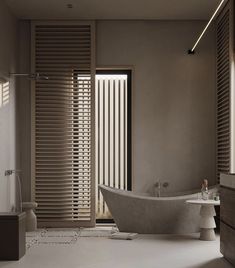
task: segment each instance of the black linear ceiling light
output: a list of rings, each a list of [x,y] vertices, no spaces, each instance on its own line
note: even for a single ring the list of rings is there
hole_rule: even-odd
[[[195,52],[195,50],[198,44],[208,28],[214,18],[225,1],[226,0],[222,0],[216,9],[209,21],[205,27],[197,40],[191,50],[190,48],[188,51],[188,54],[194,54]]]

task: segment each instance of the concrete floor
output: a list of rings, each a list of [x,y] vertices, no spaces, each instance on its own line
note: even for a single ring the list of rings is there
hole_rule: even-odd
[[[231,268],[232,266],[226,261],[222,257],[219,251],[219,236],[217,236],[217,240],[212,242],[207,242],[198,240],[198,235],[181,236],[171,235],[139,235],[136,239],[131,241],[125,240],[112,240],[106,237],[79,237],[75,243],[71,244],[41,244],[30,247],[27,251],[25,256],[19,262],[0,262],[0,267],[13,268],[117,268],[187,268]]]

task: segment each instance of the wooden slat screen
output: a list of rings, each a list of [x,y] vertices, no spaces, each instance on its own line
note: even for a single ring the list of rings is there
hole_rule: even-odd
[[[34,196],[38,206],[36,212],[40,226],[91,226],[95,224],[94,183],[94,176],[93,171],[94,161],[93,157],[94,153],[94,111],[93,89],[95,73],[93,35],[93,24],[85,23],[42,23],[34,23],[32,30],[32,48],[34,63],[34,71],[48,76],[50,80],[35,80],[34,105],[34,126],[35,164],[34,169],[35,183]]]
[[[10,89],[9,85],[10,86],[9,82],[4,82],[6,83],[0,83],[0,107],[4,106],[9,103],[10,95]]]
[[[231,1],[229,1],[217,19],[217,27],[216,31],[217,37],[216,41],[217,53],[217,82],[216,80],[217,88],[217,178],[219,183],[220,173],[231,173],[231,155],[232,151],[231,142],[232,135],[231,130],[231,123],[232,117],[231,102],[232,82],[231,78],[232,74],[233,44],[231,36],[233,26]]]

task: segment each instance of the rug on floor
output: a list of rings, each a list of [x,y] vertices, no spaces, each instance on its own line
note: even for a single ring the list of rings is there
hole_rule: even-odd
[[[112,233],[116,232],[118,228],[112,227],[113,228],[107,227],[108,228],[102,227],[96,227],[94,228],[59,228],[39,229],[34,232],[27,232],[26,235],[26,249],[28,249],[33,246],[45,244],[50,245],[68,245],[76,243],[79,237],[110,237]]]
[[[28,249],[32,246],[37,245],[47,244],[51,245],[56,244],[61,244],[63,245],[76,243],[79,233],[79,228],[73,229],[57,229],[51,228],[49,229],[40,229],[34,232],[27,232],[26,235],[26,249]]]

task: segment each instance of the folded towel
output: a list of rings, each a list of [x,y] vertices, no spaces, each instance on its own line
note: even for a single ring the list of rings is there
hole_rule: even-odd
[[[132,240],[137,237],[138,234],[136,233],[118,232],[114,233],[109,237],[112,239],[128,240]]]

